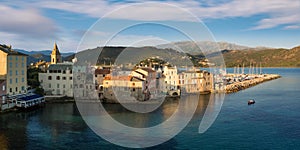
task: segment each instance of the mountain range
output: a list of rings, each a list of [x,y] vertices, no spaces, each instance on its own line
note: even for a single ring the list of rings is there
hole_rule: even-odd
[[[14,50],[28,55],[28,59],[27,64],[28,65],[32,63],[38,62],[39,60],[43,60],[49,62],[50,62],[52,50],[47,50],[33,51],[29,51],[21,49],[14,49]],[[68,56],[75,54],[71,52],[67,52],[69,53],[61,53],[63,60],[67,60]]]
[[[197,63],[205,58],[205,57],[201,51],[198,46],[199,46],[206,51],[210,50],[210,53],[205,56],[213,59],[220,51],[222,53],[226,66],[229,67],[241,66],[244,64],[245,68],[251,64],[254,65],[262,65],[262,67],[300,67],[300,46],[289,49],[279,48],[257,47],[250,47],[224,42],[196,42],[196,44],[193,42],[184,42],[176,42],[167,44],[159,45],[155,47],[99,47],[83,51],[84,53],[88,52],[89,53],[103,50],[101,54],[99,52],[97,63],[99,64],[108,63],[113,63],[117,58],[119,62],[122,60],[117,57],[121,55],[125,56],[123,61],[130,62],[136,62],[147,56],[150,57],[162,56],[162,58],[167,58],[175,64],[177,59],[179,61],[186,55],[191,59],[194,64],[199,64]],[[25,54],[29,55],[28,60],[28,64],[41,60],[50,61],[50,55],[52,51],[50,50],[32,51],[28,51],[20,49],[15,49],[15,50]],[[75,55],[75,53],[61,53],[63,57],[63,60],[70,61]],[[171,58],[174,56],[179,56],[177,57]]]
[[[180,42],[173,42],[166,44],[157,45],[156,47],[159,48],[168,48],[175,49],[181,51],[183,51],[192,55],[197,55],[202,54],[202,52],[208,53],[212,53],[217,51],[226,50],[257,50],[270,49],[267,47],[252,47],[244,46],[232,43],[225,42],[221,42],[203,41],[194,42],[190,41],[182,41]]]

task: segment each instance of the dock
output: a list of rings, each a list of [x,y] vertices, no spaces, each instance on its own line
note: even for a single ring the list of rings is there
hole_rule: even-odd
[[[237,81],[230,84],[227,84],[225,88],[225,92],[228,93],[232,93],[237,92],[244,89],[251,87],[264,82],[280,78],[281,76],[277,74],[265,74],[263,75],[259,75],[253,76],[249,79],[248,79],[241,81]],[[237,75],[233,74],[229,74],[226,76],[234,78]]]

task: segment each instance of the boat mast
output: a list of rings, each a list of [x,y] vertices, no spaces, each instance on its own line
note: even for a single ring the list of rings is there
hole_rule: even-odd
[[[249,76],[251,73],[251,62],[250,60],[250,64],[248,72]]]
[[[242,74],[244,74],[244,64],[243,62],[242,70]]]
[[[262,70],[261,61],[260,64],[260,74],[262,74]]]

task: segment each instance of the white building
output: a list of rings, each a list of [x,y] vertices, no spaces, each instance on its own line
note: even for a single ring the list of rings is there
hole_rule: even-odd
[[[178,75],[177,69],[176,65],[175,67],[164,66],[163,71],[164,76],[165,74],[165,85],[167,90],[169,94],[169,95],[174,96],[180,95],[180,91]]]
[[[39,81],[46,95],[64,96],[73,97],[73,73],[72,71],[73,67],[73,63],[66,62],[64,63],[59,63],[63,60],[61,60],[61,56],[58,48],[56,44],[54,44],[54,47],[51,56],[51,64],[47,70],[46,73],[39,73]]]
[[[73,97],[73,75],[72,70],[73,64],[71,63],[61,63],[59,64],[51,64],[48,69],[46,73],[39,73],[39,81],[46,94],[47,95],[51,95],[64,96]]]

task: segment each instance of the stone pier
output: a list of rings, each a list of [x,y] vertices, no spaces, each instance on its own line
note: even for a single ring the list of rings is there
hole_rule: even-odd
[[[260,83],[261,83],[272,80],[282,77],[280,75],[276,74],[266,74],[266,75],[259,77],[254,78],[249,80],[247,80],[240,82],[235,82],[231,84],[227,85],[226,84],[225,92],[228,93],[238,92],[239,91],[256,85]]]

